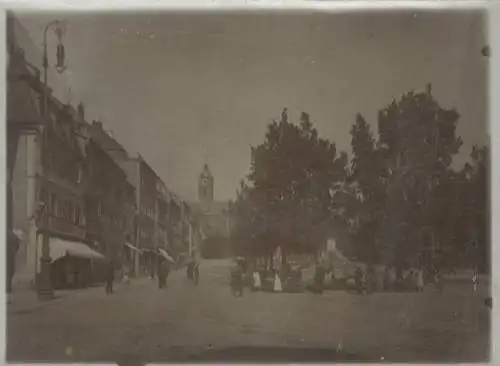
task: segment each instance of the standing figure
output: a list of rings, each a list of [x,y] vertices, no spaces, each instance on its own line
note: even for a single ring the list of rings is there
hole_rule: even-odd
[[[8,297],[12,291],[12,284],[15,271],[15,259],[20,243],[18,236],[14,232],[10,231],[8,235],[7,246],[7,269],[6,279],[7,281],[6,286]]]
[[[196,286],[199,282],[199,265],[196,261],[193,266],[193,280]]]
[[[110,261],[108,264],[106,272],[106,283],[105,290],[107,294],[109,294],[113,293],[113,284],[114,280],[115,270],[113,263],[113,262]]]
[[[243,274],[242,270],[240,266],[237,266],[236,268],[231,271],[231,275],[230,284],[233,295],[238,296],[243,296]]]
[[[168,263],[166,261],[162,261],[159,265],[158,270],[158,279],[159,289],[163,289],[167,288],[167,280],[170,270]]]
[[[417,273],[417,291],[419,292],[423,292],[424,286],[424,272],[422,268],[420,268]]]
[[[384,273],[383,283],[384,291],[388,292],[389,291],[390,291],[391,284],[390,283],[391,278],[390,277],[390,271],[389,267],[386,267]]]
[[[153,265],[151,265],[150,272],[150,276],[151,280],[154,280],[155,278],[155,269]]]
[[[164,287],[165,277],[165,273],[164,269],[163,262],[159,263],[158,266],[157,274],[158,280],[158,287],[159,289],[163,289]]]
[[[478,291],[479,277],[478,273],[477,268],[475,268],[473,274],[472,278],[473,288],[474,295],[476,295]]]
[[[323,293],[323,289],[325,277],[325,271],[324,267],[320,264],[317,264],[315,271],[314,280],[314,286],[315,292],[321,294]]]
[[[186,271],[187,279],[190,280],[194,279],[193,278],[194,261],[191,258],[187,264],[186,269]]]
[[[435,276],[435,280],[439,294],[443,292],[443,283],[442,274],[441,270],[437,268],[436,271]]]
[[[256,269],[253,274],[253,287],[254,291],[257,291],[261,289],[261,277],[259,271]]]

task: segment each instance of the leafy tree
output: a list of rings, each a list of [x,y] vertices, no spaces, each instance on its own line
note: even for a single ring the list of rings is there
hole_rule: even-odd
[[[442,212],[437,205],[445,203],[435,199],[439,191],[448,183],[450,167],[453,155],[457,153],[462,143],[461,138],[456,135],[456,127],[459,116],[456,111],[442,108],[434,98],[429,84],[426,91],[421,93],[410,92],[403,95],[399,101],[394,100],[378,113],[378,139],[374,138],[365,120],[359,114],[351,130],[353,154],[352,176],[361,194],[361,203],[358,215],[358,239],[363,242],[362,249],[366,260],[378,261],[383,260],[400,265],[428,257],[434,261],[437,253],[441,253],[441,245],[445,236],[442,224],[436,218]],[[454,205],[448,201],[449,211]],[[381,254],[387,254],[381,258]]]
[[[456,127],[459,117],[457,111],[442,108],[434,99],[429,85],[426,92],[416,94],[412,92],[406,93],[398,103],[394,101],[379,113],[379,139],[387,167],[387,184],[388,210],[386,220],[387,233],[398,241],[394,252],[396,263],[413,261],[425,252],[431,252],[431,257],[440,252],[439,230],[440,226],[432,213],[435,209],[436,202],[433,193],[445,178],[451,164],[453,155],[457,153],[462,143],[461,138],[456,135]]]
[[[236,204],[239,218],[236,230],[240,239],[246,238],[246,249],[250,248],[253,253],[271,251],[280,245],[286,257],[286,253],[291,252],[312,251],[317,249],[317,244],[324,242],[325,230],[333,216],[335,207],[332,200],[332,191],[337,183],[345,180],[348,160],[346,153],[338,154],[334,145],[327,140],[320,138],[307,113],[301,113],[300,124],[296,125],[289,121],[287,109],[283,109],[280,121],[274,120],[269,126],[263,143],[251,149],[251,169],[248,178],[249,184],[241,187]]]
[[[471,153],[471,158],[472,162],[465,165],[462,172],[465,179],[462,196],[463,200],[462,205],[462,227],[466,227],[467,233],[463,240],[467,244],[469,257],[475,265],[478,265],[480,270],[485,271],[490,271],[490,229],[491,215],[489,203],[489,178],[490,155],[488,147],[480,147],[474,146]]]
[[[368,262],[374,262],[378,261],[379,251],[377,238],[379,229],[385,214],[384,210],[385,190],[382,179],[383,175],[383,166],[381,163],[379,152],[376,148],[376,142],[369,125],[362,116],[358,114],[355,123],[351,129],[351,143],[353,155],[351,163],[351,168],[350,181],[355,183],[353,193],[355,198],[353,202],[355,208],[353,211],[357,223],[355,244],[358,259]]]

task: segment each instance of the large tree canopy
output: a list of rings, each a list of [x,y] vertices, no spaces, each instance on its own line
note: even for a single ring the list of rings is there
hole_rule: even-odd
[[[360,194],[354,215],[358,224],[356,231],[358,254],[366,260],[390,262],[396,264],[417,264],[422,261],[435,264],[463,263],[465,243],[470,240],[471,231],[476,232],[477,242],[485,243],[487,215],[485,192],[488,153],[481,149],[474,149],[472,158],[473,163],[460,172],[453,171],[450,167],[453,157],[460,149],[462,141],[455,131],[460,116],[455,110],[442,108],[433,96],[429,85],[427,91],[420,93],[408,92],[378,112],[378,135],[376,139],[363,117],[358,115],[351,130],[353,155],[350,181]],[[479,244],[477,248],[484,248],[488,245]]]
[[[489,152],[486,147],[474,147],[470,162],[459,171],[452,170],[451,164],[463,142],[456,132],[459,116],[457,110],[444,108],[434,99],[430,84],[424,92],[408,92],[381,109],[378,114],[378,131],[374,133],[365,119],[358,114],[351,129],[352,158],[349,163],[347,154],[337,152],[335,144],[319,136],[307,113],[302,113],[299,124],[291,123],[285,108],[280,119],[269,124],[263,144],[251,148],[251,168],[246,182],[242,182],[234,208],[235,223],[234,238],[240,251],[260,255],[267,255],[280,245],[285,251],[314,251],[339,224],[349,228],[354,243],[348,252],[364,262],[393,264],[397,266],[411,265],[464,266],[479,265],[482,270],[488,270],[490,247],[489,239],[490,215],[488,202]]]
[[[307,113],[301,113],[300,124],[296,125],[289,121],[286,108],[284,109],[280,120],[270,123],[263,143],[251,149],[251,169],[248,178],[248,185],[243,184],[238,195],[235,209],[238,213],[237,235],[247,238],[246,248],[250,247],[256,252],[264,251],[263,246],[270,252],[280,245],[284,251],[313,251],[323,241],[327,228],[333,217],[332,191],[336,183],[345,181],[348,159],[347,154],[337,152],[334,144],[325,139],[318,137],[318,132],[313,126]]]

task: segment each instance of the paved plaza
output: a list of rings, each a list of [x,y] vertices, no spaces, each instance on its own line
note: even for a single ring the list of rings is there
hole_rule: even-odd
[[[198,287],[187,282],[184,270],[172,272],[167,290],[159,291],[156,282],[146,279],[135,280],[130,286],[119,285],[113,295],[107,296],[102,288],[93,288],[60,297],[54,302],[40,306],[33,302],[31,307],[15,305],[23,299],[14,297],[8,308],[7,323],[7,361],[113,362],[122,361],[160,362],[188,360],[194,356],[219,352],[219,361],[240,361],[254,354],[256,361],[265,361],[267,349],[269,358],[273,348],[283,350],[291,359],[294,352],[316,349],[329,351],[330,361],[356,360],[363,361],[484,361],[488,359],[489,339],[489,311],[484,305],[484,296],[473,296],[469,283],[459,281],[448,283],[442,295],[430,288],[423,293],[358,295],[340,291],[326,292],[322,295],[309,294],[247,293],[242,297],[233,297],[228,287],[229,261],[203,261],[201,267],[201,281]]]

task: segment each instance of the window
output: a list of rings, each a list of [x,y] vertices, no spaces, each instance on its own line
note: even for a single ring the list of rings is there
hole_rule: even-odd
[[[66,206],[65,219],[70,222],[74,222],[74,206],[72,202],[70,201],[66,201]]]
[[[75,206],[75,221],[74,221],[76,225],[80,225],[81,224],[81,220],[80,211],[81,211],[79,206]]]
[[[51,215],[57,216],[58,208],[58,202],[57,197],[53,192],[50,196],[50,211]]]

